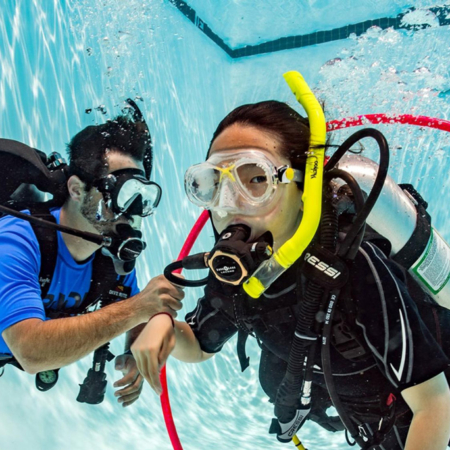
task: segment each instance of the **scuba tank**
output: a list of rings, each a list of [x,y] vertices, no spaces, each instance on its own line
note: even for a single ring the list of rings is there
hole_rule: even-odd
[[[411,274],[434,300],[443,307],[450,309],[450,247],[431,224],[431,216],[425,211],[428,205],[411,185],[398,185],[391,177],[387,176],[381,194],[367,218],[367,224],[378,233],[388,239],[392,245],[390,257],[408,270]],[[367,193],[371,191],[379,166],[373,161],[366,157],[347,153],[339,161],[336,167],[352,175],[355,179],[363,192]],[[331,183],[334,198],[339,202],[342,197],[340,190],[344,182],[335,178]]]

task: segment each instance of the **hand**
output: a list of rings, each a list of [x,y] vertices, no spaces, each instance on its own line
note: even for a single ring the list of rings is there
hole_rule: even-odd
[[[177,311],[182,308],[182,301],[185,295],[182,288],[173,284],[166,279],[163,275],[159,275],[151,280],[143,290],[137,296],[145,314],[144,320],[145,322],[154,315],[160,312],[166,312],[175,317],[177,316]]]
[[[171,319],[166,314],[161,314],[151,319],[132,345],[131,350],[136,361],[137,365],[139,371],[158,395],[162,395],[162,388],[160,383],[159,374],[176,343],[175,334]]]
[[[136,361],[132,355],[124,354],[116,357],[115,362],[115,369],[122,372],[124,376],[114,383],[114,387],[125,387],[116,391],[114,395],[118,398],[118,402],[122,404],[123,407],[127,407],[136,401],[140,395],[142,391],[144,379],[137,369]]]

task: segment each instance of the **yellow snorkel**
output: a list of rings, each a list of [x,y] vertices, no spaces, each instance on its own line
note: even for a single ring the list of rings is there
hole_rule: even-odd
[[[243,287],[247,294],[254,298],[259,298],[272,283],[298,259],[312,240],[319,225],[321,214],[323,175],[323,171],[326,136],[326,123],[322,108],[302,76],[299,72],[291,71],[283,75],[290,88],[307,113],[310,125],[310,144],[306,164],[304,190],[302,198],[304,206],[304,213],[299,227],[291,239],[284,243],[272,257],[263,263],[249,280],[244,283]]]

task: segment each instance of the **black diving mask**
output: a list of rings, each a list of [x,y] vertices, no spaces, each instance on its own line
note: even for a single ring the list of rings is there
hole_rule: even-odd
[[[248,242],[251,234],[251,230],[248,226],[241,224],[236,224],[228,227],[221,233],[214,247],[210,252],[202,253],[186,257],[169,265],[165,269],[164,274],[167,279],[175,284],[188,287],[197,287],[207,284],[208,278],[197,280],[189,280],[177,277],[172,273],[178,269],[202,269],[209,268],[217,279],[223,283],[238,286],[245,282],[256,270],[262,262],[270,258],[273,253],[273,239],[272,235],[269,231],[265,233],[253,242]]]
[[[131,168],[115,171],[99,179],[93,184],[103,196],[106,205],[114,214],[118,215],[125,214],[129,216],[136,216],[145,217],[153,214],[154,210],[159,204],[161,197],[161,188],[158,184],[147,179],[143,170]]]

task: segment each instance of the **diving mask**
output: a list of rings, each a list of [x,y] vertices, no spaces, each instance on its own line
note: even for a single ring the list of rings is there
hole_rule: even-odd
[[[264,152],[254,149],[247,149],[232,153],[226,152],[216,153],[203,163],[190,166],[185,175],[185,189],[188,197],[191,202],[203,208],[218,212],[243,213],[247,215],[260,213],[260,208],[272,202],[278,183],[302,182],[303,178],[302,172],[285,165],[277,168]]]
[[[117,215],[125,213],[131,216],[138,216],[145,217],[151,215],[159,203],[161,196],[161,189],[159,185],[147,179],[143,170],[130,168],[116,171],[109,174],[99,179],[94,185],[103,195],[106,206]]]

